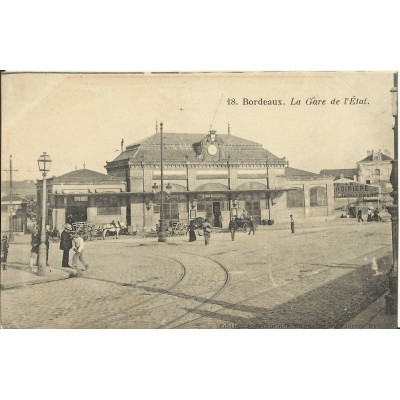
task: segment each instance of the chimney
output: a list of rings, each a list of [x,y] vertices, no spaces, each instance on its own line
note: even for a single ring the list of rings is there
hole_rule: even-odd
[[[121,144],[121,154],[124,150],[124,140],[122,137]]]
[[[228,121],[228,135],[230,135],[230,124]]]
[[[216,136],[216,130],[210,130],[210,137],[212,141],[214,141]]]

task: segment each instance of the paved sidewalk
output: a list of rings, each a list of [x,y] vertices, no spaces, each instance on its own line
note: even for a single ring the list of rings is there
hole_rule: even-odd
[[[343,327],[345,329],[389,329],[398,328],[396,321],[398,316],[394,315],[390,315],[386,314],[385,294],[365,309],[360,313],[352,320],[347,322]]]
[[[37,275],[37,266],[33,271],[29,271],[29,267],[17,265],[12,265],[8,264],[5,271],[2,268],[0,275],[0,288],[2,290],[15,288],[28,286],[42,283],[56,281],[70,278],[77,276],[77,271],[69,268],[53,267],[50,266],[45,268],[44,275],[40,276]]]

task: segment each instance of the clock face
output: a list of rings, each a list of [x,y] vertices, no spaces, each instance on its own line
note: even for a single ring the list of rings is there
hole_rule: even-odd
[[[214,156],[217,152],[217,148],[214,144],[210,144],[207,149],[208,154],[212,156]]]

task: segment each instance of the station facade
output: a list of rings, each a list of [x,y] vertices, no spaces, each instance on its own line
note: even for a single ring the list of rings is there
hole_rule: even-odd
[[[333,179],[322,177],[317,174],[289,167],[287,159],[278,157],[262,147],[261,144],[228,134],[219,135],[213,130],[207,134],[191,134],[163,133],[163,212],[166,219],[188,221],[197,217],[208,218],[213,226],[227,227],[231,217],[251,216],[257,224],[272,220],[276,222],[287,221],[291,213],[296,218],[334,218],[334,194]],[[127,224],[134,230],[154,230],[160,219],[161,195],[161,133],[156,134],[126,147],[116,159],[107,163],[105,167],[109,176],[126,182],[126,193],[118,195],[125,200]]]

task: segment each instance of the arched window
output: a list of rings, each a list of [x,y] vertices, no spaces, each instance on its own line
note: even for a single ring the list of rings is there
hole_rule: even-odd
[[[304,207],[304,190],[300,188],[293,190],[288,190],[286,195],[287,197],[287,208]]]
[[[310,206],[313,207],[326,206],[327,204],[326,189],[327,188],[319,186],[321,187],[314,187],[310,189]]]

